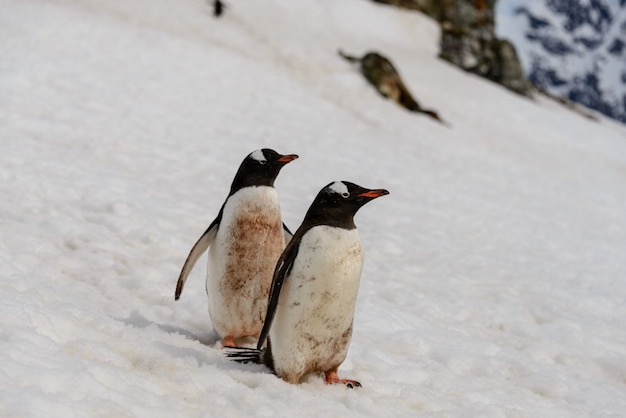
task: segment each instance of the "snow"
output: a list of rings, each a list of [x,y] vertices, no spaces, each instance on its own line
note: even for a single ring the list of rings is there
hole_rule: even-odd
[[[299,416],[433,417],[622,416],[626,408],[626,187],[626,128],[603,118],[597,123],[548,101],[529,101],[437,59],[437,26],[425,17],[361,0],[242,1],[229,3],[223,18],[215,21],[205,1],[0,0],[4,13],[0,14],[0,279],[0,415],[4,417],[68,416],[291,416],[296,409]],[[353,341],[339,376],[361,381],[363,389],[327,386],[315,375],[301,385],[288,385],[260,366],[235,364],[224,358],[208,317],[202,262],[191,273],[182,299],[174,303],[175,282],[189,249],[219,211],[240,161],[251,152],[264,147],[300,155],[275,181],[285,222],[294,231],[320,188],[334,180],[348,180],[367,187],[389,189],[390,195],[363,208],[356,217],[364,248],[364,267],[357,303]],[[375,49],[392,59],[417,99],[438,111],[453,125],[449,128],[381,99],[355,69],[335,53],[339,48],[356,55]]]

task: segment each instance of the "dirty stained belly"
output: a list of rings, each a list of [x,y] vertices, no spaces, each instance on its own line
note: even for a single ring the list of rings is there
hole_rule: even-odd
[[[356,230],[348,230],[323,226],[312,229],[304,238],[301,244],[296,262],[287,281],[283,286],[275,321],[270,332],[273,351],[278,363],[282,360],[286,363],[304,363],[294,367],[306,369],[322,369],[338,365],[345,358],[352,333],[352,325],[362,266],[362,252],[360,239]]]
[[[207,278],[207,292],[209,300],[209,312],[216,331],[222,336],[231,335],[236,336],[256,336],[260,333],[267,305],[268,294],[275,265],[284,247],[284,238],[278,205],[261,205],[254,201],[243,201],[233,217],[222,220],[216,239],[209,252],[209,266]]]

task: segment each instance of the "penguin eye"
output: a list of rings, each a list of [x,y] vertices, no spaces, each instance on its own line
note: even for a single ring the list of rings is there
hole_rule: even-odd
[[[265,165],[267,164],[267,160],[260,160],[259,163],[261,165]]]
[[[347,198],[351,195],[347,192],[345,192],[340,195],[344,198]]]

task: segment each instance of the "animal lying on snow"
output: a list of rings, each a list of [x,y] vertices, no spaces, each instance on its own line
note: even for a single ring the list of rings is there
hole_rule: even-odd
[[[413,97],[403,82],[398,72],[388,58],[376,52],[369,52],[360,58],[348,55],[340,50],[339,55],[350,62],[360,64],[360,71],[364,76],[377,90],[383,97],[393,100],[410,111],[422,113],[438,121],[444,123],[436,112],[432,110],[423,108]]]

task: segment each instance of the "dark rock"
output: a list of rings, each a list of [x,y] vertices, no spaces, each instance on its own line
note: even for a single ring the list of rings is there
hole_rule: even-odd
[[[538,61],[533,63],[532,68],[530,75],[530,79],[534,81],[536,85],[541,86],[553,86],[557,87],[566,85],[568,81],[560,77],[556,70],[552,68],[546,68]]]
[[[569,92],[568,99],[581,104],[589,108],[594,109],[612,118],[617,118],[617,114],[613,105],[604,99],[601,89],[599,88],[598,79],[596,75],[592,73],[588,73],[582,77],[575,79],[574,87]]]
[[[421,11],[438,21],[441,28],[440,57],[465,70],[474,73],[498,83],[519,94],[530,96],[531,86],[524,76],[520,62],[514,47],[510,42],[499,39],[495,36],[494,8],[496,0],[374,0],[374,1]]]
[[[608,50],[610,54],[617,56],[621,56],[623,53],[624,49],[626,45],[625,42],[620,39],[615,39],[609,47]]]
[[[516,15],[524,15],[528,18],[529,26],[533,29],[540,29],[545,28],[551,26],[550,22],[548,20],[540,18],[534,16],[529,12],[527,8],[523,7],[518,7],[515,12]]]
[[[605,5],[605,1],[597,0],[590,0],[587,7],[578,1],[566,0],[547,0],[547,5],[554,11],[565,17],[565,21],[564,28],[568,31],[572,31],[585,24],[588,24],[594,28],[596,32],[605,32],[611,24],[613,19],[610,9]]]
[[[571,54],[575,52],[575,50],[562,40],[558,38],[550,36],[539,35],[535,33],[527,33],[526,38],[530,41],[539,42],[545,50],[554,55],[564,55]]]

